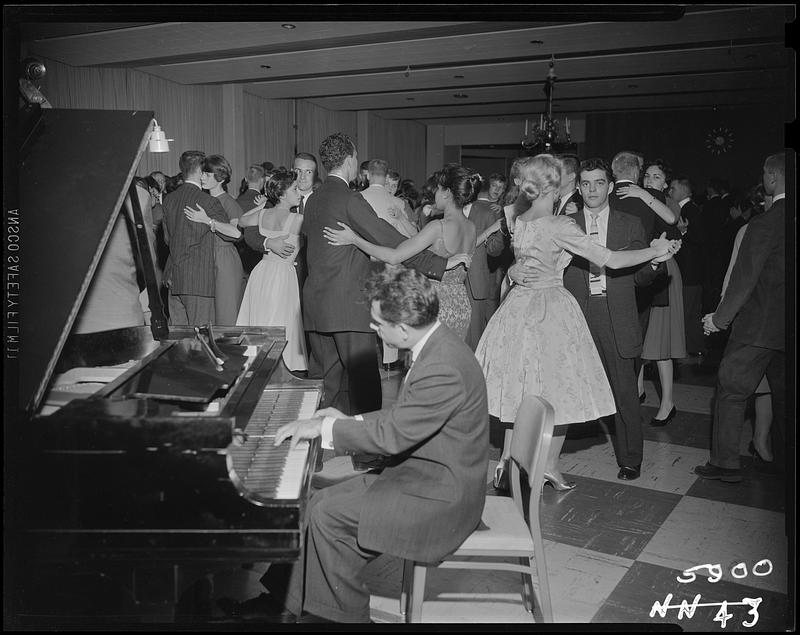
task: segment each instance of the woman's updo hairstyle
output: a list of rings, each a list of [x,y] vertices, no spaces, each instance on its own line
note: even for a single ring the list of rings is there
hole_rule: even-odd
[[[517,178],[525,183],[524,191],[531,200],[535,200],[540,196],[554,190],[559,190],[561,178],[561,165],[559,160],[551,154],[540,154],[532,157],[527,157],[520,163]]]
[[[475,201],[480,193],[482,185],[482,180],[480,174],[457,163],[452,163],[445,166],[439,174],[438,183],[441,187],[448,190],[452,193],[454,202],[458,207],[463,207]]]
[[[280,199],[295,180],[297,176],[294,171],[289,171],[284,168],[279,168],[272,173],[266,183],[265,188],[265,194],[268,200],[273,206],[278,204]]]

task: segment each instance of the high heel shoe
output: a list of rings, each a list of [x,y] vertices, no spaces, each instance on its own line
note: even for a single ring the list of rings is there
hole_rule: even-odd
[[[650,425],[654,427],[662,427],[666,425],[676,416],[677,412],[676,408],[674,405],[665,419],[659,419],[655,417],[651,420]]]
[[[555,475],[547,472],[543,474],[545,480],[543,486],[548,483],[557,491],[568,491],[573,489],[577,486],[575,482],[558,479]]]
[[[765,463],[771,463],[773,459],[765,459],[755,446],[754,441],[751,440],[749,444],[748,449],[749,453],[755,458]]]

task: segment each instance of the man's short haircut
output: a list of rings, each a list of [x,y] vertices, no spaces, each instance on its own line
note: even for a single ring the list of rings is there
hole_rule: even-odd
[[[293,162],[299,159],[302,160],[312,161],[317,166],[317,159],[313,154],[305,152],[298,152],[293,158]]]
[[[258,184],[261,179],[264,179],[265,174],[263,169],[261,165],[257,164],[252,164],[247,170],[245,177],[247,183],[252,184]]]
[[[692,182],[688,176],[682,175],[678,175],[672,178],[671,182],[676,181],[683,187],[687,189],[687,194],[691,197],[693,190],[693,186]]]
[[[397,171],[393,170],[389,170],[386,174],[387,179],[393,181],[395,181],[399,183],[401,179],[401,175]]]
[[[611,164],[611,168],[614,178],[618,180],[623,178],[635,180],[636,174],[641,171],[643,161],[640,154],[630,151],[623,151],[618,153],[613,159]]]
[[[373,159],[368,162],[368,172],[370,176],[374,175],[379,177],[387,175],[388,169],[388,162],[382,159]]]
[[[184,179],[198,170],[202,170],[202,165],[206,155],[201,151],[189,150],[191,151],[184,151],[179,160],[179,167]]]
[[[337,132],[324,139],[320,147],[319,152],[320,158],[326,171],[329,172],[341,167],[347,158],[354,155],[356,148],[355,144],[349,136],[341,132]]]
[[[709,179],[708,186],[716,192],[716,193],[721,194],[729,192],[729,188],[727,183],[724,179],[717,177],[713,177]]]
[[[562,178],[565,173],[574,174],[577,178],[580,167],[580,160],[578,156],[574,154],[565,153],[556,155],[561,162],[562,168]]]
[[[768,172],[773,174],[778,178],[785,181],[785,152],[780,152],[768,156],[764,165]]]
[[[381,316],[387,323],[395,325],[402,323],[412,327],[419,328],[431,325],[436,321],[439,311],[439,298],[430,280],[416,271],[400,265],[386,265],[383,269],[372,274],[366,281],[365,294],[370,306],[374,300],[379,303]]]
[[[603,170],[609,183],[614,182],[614,175],[611,168],[604,159],[597,157],[587,159],[581,162],[579,171],[577,175],[578,177],[578,182],[580,182],[582,173],[597,170]]]
[[[363,161],[360,165],[360,170],[368,170],[369,168],[369,161],[367,160],[365,161]]]
[[[488,178],[488,183],[497,182],[507,183],[508,179],[503,175],[499,173],[491,173]]]

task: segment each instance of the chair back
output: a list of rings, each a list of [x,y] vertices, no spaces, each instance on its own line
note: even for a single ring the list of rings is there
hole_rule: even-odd
[[[520,467],[526,471],[530,490],[529,510],[530,524],[538,524],[538,503],[543,488],[544,476],[554,428],[554,408],[544,399],[534,395],[528,395],[523,400],[518,411],[511,439],[511,468],[510,481],[512,496],[521,512],[523,508],[520,481]]]

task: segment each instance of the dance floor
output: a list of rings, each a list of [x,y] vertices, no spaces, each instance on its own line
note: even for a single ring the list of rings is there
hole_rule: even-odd
[[[652,381],[646,381],[647,398],[641,412],[645,443],[641,478],[628,482],[616,479],[618,469],[607,429],[592,437],[566,440],[559,464],[563,473],[578,484],[574,490],[558,493],[547,485],[542,498],[543,531],[555,622],[589,628],[651,629],[672,624],[688,631],[784,631],[789,620],[791,585],[788,564],[794,553],[786,536],[786,492],[783,477],[756,471],[747,450],[752,428],[747,424],[742,435],[743,483],[730,484],[698,478],[692,468],[707,461],[710,435],[710,410],[716,366],[705,361],[703,367],[681,363],[675,388],[676,417],[664,428],[652,428],[647,423],[656,413],[657,393]],[[480,622],[506,624],[503,628],[528,629],[534,619],[522,606],[520,574],[502,572],[429,570],[421,620],[429,624],[457,623],[462,630]],[[371,593],[371,619],[379,624],[403,622],[399,609],[401,560],[383,555],[367,566],[363,580]],[[258,580],[268,564],[258,564],[220,572],[208,578],[206,598],[232,597],[243,601],[264,591]],[[395,399],[403,374],[382,372],[385,406]],[[494,449],[487,476],[487,494],[496,495],[490,480],[500,451]],[[212,602],[211,622],[222,616]]]
[[[647,424],[657,411],[657,393],[651,381],[645,381],[647,396],[642,412],[645,444],[641,478],[628,482],[616,479],[618,469],[607,430],[595,437],[566,441],[560,463],[561,469],[578,487],[563,494],[545,486],[542,504],[545,551],[556,623],[597,624],[619,623],[648,625],[675,624],[688,631],[761,631],[784,630],[789,609],[787,567],[789,555],[785,519],[786,500],[783,477],[756,472],[749,456],[743,457],[744,479],[740,485],[700,479],[691,470],[708,459],[713,369],[682,364],[675,388],[676,417],[665,428],[652,428]],[[523,609],[518,573],[442,570],[429,572],[422,617],[422,622],[493,623],[533,622],[533,618]],[[370,565],[365,580],[372,593],[372,621],[399,622],[400,560],[383,556]],[[388,401],[399,383],[400,374],[384,374],[384,393]],[[746,455],[752,429],[746,425],[742,440],[742,455]],[[495,494],[489,480],[498,456],[495,450],[487,479],[487,493]],[[682,572],[694,567],[694,575]]]

